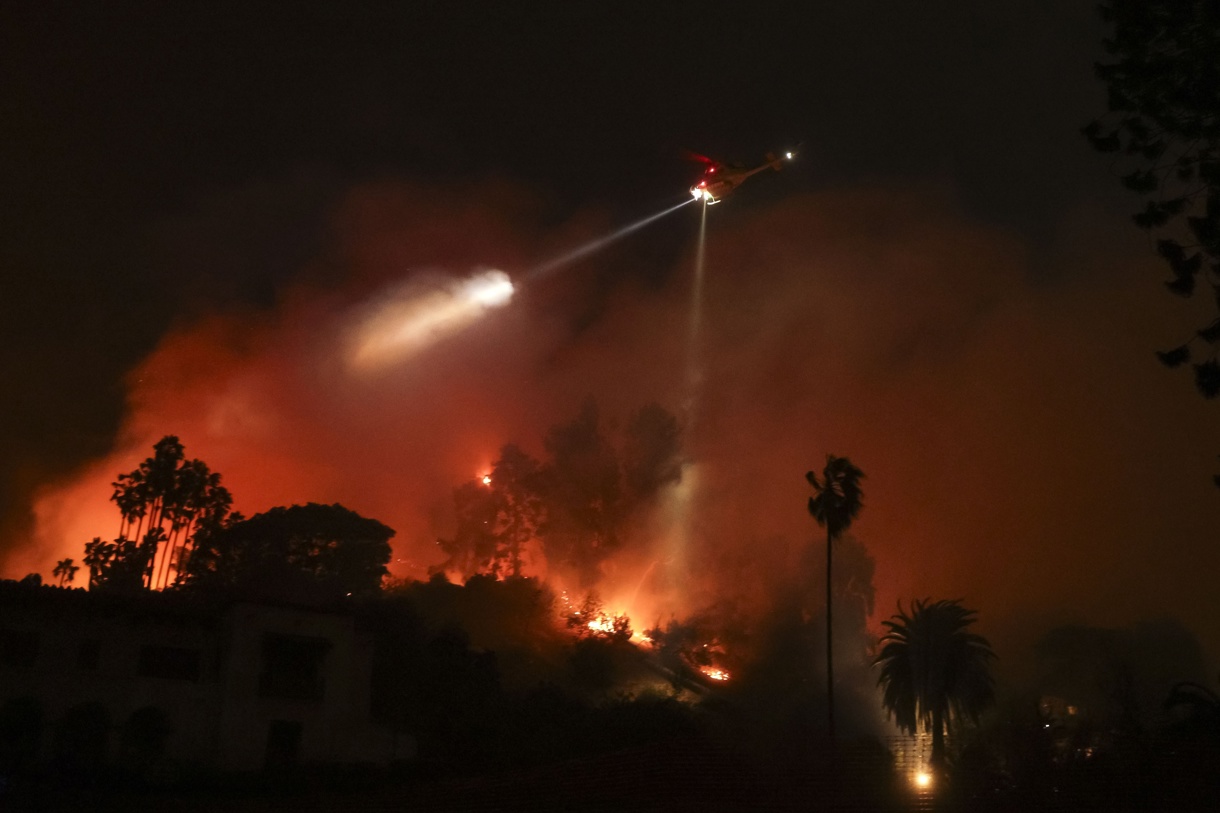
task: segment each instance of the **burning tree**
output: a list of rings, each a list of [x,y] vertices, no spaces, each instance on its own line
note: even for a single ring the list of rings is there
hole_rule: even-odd
[[[660,662],[672,675],[671,680],[677,688],[683,688],[697,673],[713,681],[726,681],[731,676],[723,663],[725,653],[720,641],[707,627],[702,618],[696,617],[685,622],[671,618],[664,628],[659,625],[647,631],[646,635],[656,649]]]
[[[589,592],[579,609],[572,610],[565,615],[565,626],[579,638],[596,637],[623,642],[629,641],[633,635],[630,618],[624,613],[615,614],[607,613],[602,602],[596,592]]]
[[[681,478],[680,429],[677,419],[657,404],[646,405],[630,417],[620,451],[605,433],[595,404],[588,400],[573,421],[553,426],[545,438],[546,461],[537,460],[512,442],[504,445],[489,475],[460,485],[454,490],[455,535],[437,540],[448,559],[432,568],[431,573],[448,572],[464,581],[479,573],[504,578],[522,575],[528,547],[536,544],[552,569],[567,571],[584,588],[598,581],[604,561],[620,548],[623,525],[633,512],[650,501],[661,488]]]

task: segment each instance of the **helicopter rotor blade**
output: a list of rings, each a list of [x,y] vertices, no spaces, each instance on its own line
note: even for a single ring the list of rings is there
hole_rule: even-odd
[[[682,152],[683,157],[687,160],[698,162],[711,166],[719,165],[720,162],[714,160],[704,155],[700,154],[688,149],[683,149]]]

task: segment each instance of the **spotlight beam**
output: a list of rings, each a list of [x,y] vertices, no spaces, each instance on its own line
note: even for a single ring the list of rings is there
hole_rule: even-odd
[[[691,198],[671,207],[624,226],[608,235],[593,240],[558,257],[536,266],[524,275],[524,280],[533,281],[543,277],[567,265],[604,248],[622,238],[667,215],[695,201]]]

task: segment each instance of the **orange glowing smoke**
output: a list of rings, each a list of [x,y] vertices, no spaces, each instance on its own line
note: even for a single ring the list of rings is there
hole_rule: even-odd
[[[1081,620],[1118,624],[1147,613],[1209,620],[1212,573],[1220,572],[1220,504],[1213,495],[1214,408],[1168,380],[1151,355],[1180,315],[1152,291],[1163,269],[1110,230],[1086,250],[1072,242],[1091,227],[1066,230],[1061,253],[1032,268],[1018,239],[957,214],[953,203],[925,190],[884,188],[807,196],[709,221],[699,417],[683,451],[698,473],[627,528],[596,589],[650,621],[724,601],[761,614],[784,583],[818,576],[799,572],[818,530],[807,513],[804,474],[830,452],[848,456],[867,473],[865,508],[852,530],[876,560],[877,614],[888,615],[901,596],[960,596],[979,609],[986,633],[1006,609],[1059,607]],[[172,433],[218,473],[246,515],[283,504],[335,501],[396,528],[395,575],[420,578],[441,558],[435,542],[454,528],[452,493],[510,440],[538,456],[548,427],[570,418],[591,395],[604,415],[619,419],[651,400],[679,413],[684,398],[693,251],[649,284],[593,255],[453,332],[402,329],[416,312],[393,305],[422,267],[459,269],[422,288],[459,291],[465,271],[482,263],[517,269],[579,241],[544,235],[514,194],[443,195],[382,183],[356,191],[338,208],[336,265],[348,276],[346,287],[287,290],[274,311],[209,315],[168,335],[129,377],[127,411],[113,454],[43,492],[37,504],[37,540],[6,561],[7,576],[50,571],[58,557],[79,557],[90,536],[114,534],[118,515],[107,502],[115,474],[134,468],[159,437]],[[1151,459],[1175,461],[1147,484]]]

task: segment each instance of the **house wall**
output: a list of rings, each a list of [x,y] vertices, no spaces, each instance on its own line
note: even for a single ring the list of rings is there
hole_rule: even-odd
[[[357,633],[351,615],[300,607],[265,605],[252,602],[187,604],[171,596],[144,594],[128,600],[76,590],[2,583],[0,587],[0,704],[21,697],[37,697],[43,708],[44,722],[38,755],[45,760],[53,757],[54,728],[74,706],[99,702],[110,716],[109,756],[117,759],[124,725],[136,710],[152,705],[166,714],[173,729],[164,749],[166,757],[222,770],[261,770],[271,753],[293,762],[383,762],[396,757],[393,738],[369,722],[372,643]],[[266,642],[276,638],[314,642],[323,654],[317,663],[320,692],[308,698],[278,696],[260,681],[268,670]],[[10,643],[37,636],[37,651],[32,659],[3,650],[6,634]]]

